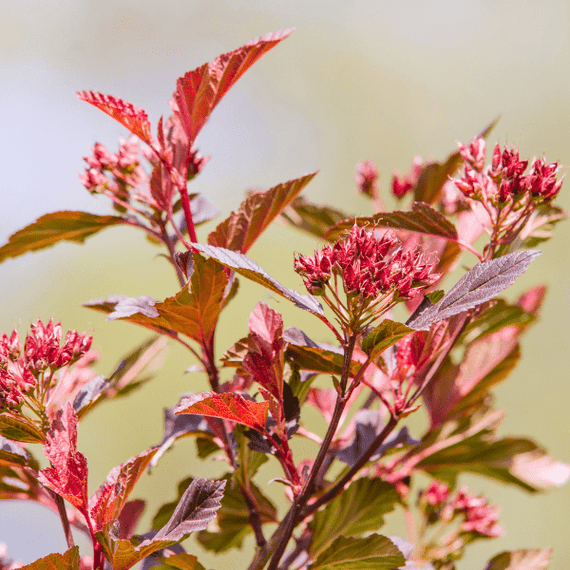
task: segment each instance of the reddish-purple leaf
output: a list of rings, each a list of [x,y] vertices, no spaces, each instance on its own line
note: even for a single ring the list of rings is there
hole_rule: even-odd
[[[296,291],[287,288],[273,278],[268,274],[254,261],[250,258],[242,254],[223,248],[203,244],[193,243],[192,247],[196,250],[214,259],[224,266],[280,295],[294,303],[298,307],[319,316],[324,316],[323,308],[314,296],[300,294]]]
[[[269,225],[315,176],[316,172],[278,185],[266,191],[256,191],[249,195],[241,205],[208,236],[208,244],[213,246],[222,247],[234,251],[246,253],[260,235]]]
[[[442,237],[448,240],[458,240],[457,231],[454,226],[446,217],[424,202],[414,202],[410,211],[396,211],[388,213],[379,213],[370,217],[359,217],[348,219],[336,224],[325,233],[326,239],[335,239],[350,229],[355,223],[361,227],[371,227],[375,226],[410,231],[437,237]]]
[[[226,481],[211,481],[201,478],[195,478],[183,495],[168,523],[155,535],[155,540],[169,540],[177,542],[184,536],[190,533],[206,529],[209,523],[216,516],[216,511],[220,508]]]
[[[64,554],[56,553],[52,553],[45,557],[35,561],[27,565],[19,567],[22,570],[79,570],[80,566],[79,546],[75,546],[67,550]]]
[[[139,478],[145,470],[158,448],[153,448],[131,458],[126,462],[112,469],[107,476],[106,480],[89,500],[90,517],[96,531],[102,530],[107,522],[118,519],[125,503]]]
[[[179,78],[173,98],[175,105],[175,113],[178,117],[191,145],[208,119],[212,111],[221,99],[245,71],[266,52],[290,34],[293,30],[285,30],[258,38],[235,50],[222,55],[217,58],[211,63],[207,63]]]
[[[151,126],[146,112],[119,98],[93,91],[81,91],[76,93],[80,99],[93,105],[115,119],[143,141],[150,145],[152,141],[151,130]]]
[[[306,200],[304,196],[297,196],[291,203],[280,215],[290,224],[313,235],[324,239],[325,235],[330,228],[341,221],[354,218],[349,215],[327,205],[322,205],[314,204]]]
[[[207,392],[187,397],[182,399],[175,409],[175,414],[180,414],[187,413],[220,418],[230,420],[247,426],[259,431],[264,431],[268,410],[268,405],[265,401],[260,403],[248,400],[241,395],[236,393],[231,393],[217,394],[213,392]]]
[[[417,330],[428,330],[432,324],[466,311],[479,305],[493,298],[496,294],[512,285],[518,277],[524,273],[530,264],[542,252],[530,250],[528,251],[516,252],[478,264],[461,278],[453,288],[438,302],[426,309],[405,324],[410,327]]]
[[[11,235],[7,243],[0,248],[0,263],[8,258],[20,256],[26,253],[50,247],[61,241],[67,241],[83,243],[86,238],[109,226],[126,223],[121,217],[113,216],[103,216],[77,211],[61,211],[44,215],[31,224]]]
[[[51,467],[41,470],[38,477],[40,482],[60,495],[73,505],[85,512],[88,506],[87,481],[88,472],[87,461],[84,455],[77,451],[77,417],[71,404],[67,403],[64,408],[59,410],[51,424],[51,428],[47,435],[44,450],[46,456],[50,461]]]
[[[140,499],[136,499],[125,503],[118,518],[119,527],[120,529],[119,538],[124,539],[132,536],[145,508],[145,501]]]
[[[122,319],[143,326],[159,333],[174,337],[178,334],[182,334],[202,344],[207,344],[215,328],[222,306],[223,297],[228,281],[227,275],[221,266],[213,260],[207,260],[196,254],[194,258],[194,269],[189,284],[174,296],[166,299],[162,302],[157,302],[149,296],[143,296],[135,299],[122,296],[113,296],[105,300],[97,300],[86,303],[84,306],[108,313],[107,320]]]

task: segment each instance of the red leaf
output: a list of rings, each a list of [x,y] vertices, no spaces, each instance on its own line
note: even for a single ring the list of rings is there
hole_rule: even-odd
[[[130,493],[139,478],[159,448],[153,448],[131,458],[123,464],[112,469],[103,483],[89,501],[90,515],[95,531],[102,530],[107,522],[118,519]]]
[[[41,470],[38,477],[40,482],[60,495],[73,505],[82,510],[87,509],[87,477],[88,473],[86,457],[77,450],[77,417],[71,404],[67,403],[65,407],[57,412],[55,419],[51,422],[51,428],[46,437],[44,448],[45,455],[50,461],[52,467]]]
[[[266,52],[290,34],[293,30],[285,30],[258,38],[235,50],[222,55],[217,58],[211,63],[207,63],[196,69],[187,73],[177,81],[177,87],[173,97],[175,113],[192,144],[211,113],[220,100],[246,70]]]
[[[122,124],[134,134],[146,143],[150,145],[152,141],[150,121],[146,112],[119,98],[93,91],[81,91],[76,93],[80,99],[93,105],[101,110]]]
[[[259,431],[264,432],[268,409],[268,404],[265,402],[259,403],[245,399],[242,395],[233,393],[217,394],[213,392],[207,392],[185,398],[184,397],[175,409],[175,414],[187,413],[220,418],[230,420],[247,426]]]
[[[291,202],[313,178],[316,172],[278,185],[266,191],[258,191],[249,195],[239,207],[238,212],[234,212],[215,229],[208,237],[208,243],[213,246],[222,247],[234,251],[246,253],[260,235],[269,225]]]

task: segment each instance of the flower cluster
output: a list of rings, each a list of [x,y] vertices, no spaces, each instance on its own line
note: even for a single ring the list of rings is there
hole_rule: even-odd
[[[24,342],[23,350],[16,330],[8,337],[4,332],[0,337],[0,408],[15,408],[21,404],[25,395],[35,389],[41,374],[48,370],[52,372],[75,362],[85,355],[91,346],[92,337],[80,334],[73,330],[67,332],[63,345],[61,347],[62,328],[60,323],[54,324],[52,318],[45,326],[41,320],[31,326]]]
[[[92,156],[83,157],[88,166],[84,174],[78,175],[82,183],[91,193],[99,193],[106,189],[110,190],[115,194],[124,198],[128,198],[128,189],[136,187],[146,179],[146,174],[140,165],[139,158],[140,148],[135,136],[125,139],[120,139],[118,152],[114,154],[108,151],[102,143],[95,143],[92,152]],[[112,181],[106,173],[110,173],[114,179]]]
[[[378,181],[379,173],[373,161],[366,161],[358,163],[356,171],[355,179],[359,192],[372,198],[377,198],[378,194]]]
[[[533,159],[529,171],[525,174],[529,161],[520,159],[518,150],[506,147],[502,150],[497,142],[493,152],[492,164],[484,169],[486,152],[485,141],[481,138],[475,138],[468,146],[458,142],[460,153],[466,164],[464,171],[460,179],[454,179],[454,183],[466,197],[490,203],[494,205],[517,204],[526,205],[524,198],[531,200],[537,203],[550,201],[556,197],[561,187],[563,177],[558,180],[557,175],[560,169],[557,163],[546,163],[545,159]]]
[[[472,539],[477,538],[494,538],[503,535],[503,530],[498,523],[499,508],[490,504],[486,498],[467,494],[467,487],[463,487],[451,498],[448,486],[444,483],[434,481],[420,495],[419,504],[426,515],[429,524],[433,524],[439,521],[449,522],[458,517],[462,519],[459,526],[460,533],[467,535]]]
[[[355,223],[348,236],[315,253],[313,257],[297,254],[294,265],[295,271],[303,277],[305,286],[310,293],[317,295],[323,295],[331,277],[335,277],[335,290],[337,277],[341,279],[346,297],[360,296],[367,301],[389,293],[395,293],[401,299],[410,299],[422,288],[434,283],[439,276],[433,273],[435,263],[428,260],[420,250],[406,251],[402,249],[400,241],[390,232],[385,232],[380,237],[376,237],[373,231],[358,227]]]

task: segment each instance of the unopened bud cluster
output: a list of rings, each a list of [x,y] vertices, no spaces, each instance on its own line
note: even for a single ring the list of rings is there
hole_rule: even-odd
[[[561,188],[563,177],[558,180],[557,175],[560,169],[557,162],[547,163],[545,159],[533,158],[528,173],[526,173],[529,161],[520,159],[518,150],[505,146],[502,152],[498,142],[495,146],[491,164],[485,168],[486,146],[483,138],[475,138],[468,146],[458,142],[460,153],[466,164],[464,171],[460,179],[454,179],[455,185],[466,197],[489,203],[495,206],[514,204],[521,207],[531,200],[536,203],[548,202],[555,198]]]
[[[40,376],[47,370],[51,373],[57,370],[75,362],[85,355],[92,343],[92,337],[72,331],[68,331],[61,347],[62,328],[60,323],[54,323],[51,318],[47,325],[43,324],[41,320],[31,325],[22,348],[18,334],[15,329],[9,336],[2,332],[0,338],[0,409],[18,407],[24,399],[24,395],[30,393],[37,387]]]
[[[406,251],[402,249],[401,243],[392,232],[386,232],[380,237],[376,237],[373,231],[354,225],[347,237],[341,239],[317,252],[311,257],[297,254],[294,265],[295,271],[302,276],[307,290],[314,295],[324,295],[331,276],[342,281],[344,292],[347,297],[359,297],[365,300],[373,300],[382,295],[393,293],[400,299],[410,299],[421,289],[435,282],[439,276],[433,273],[435,262],[429,259],[419,250]]]

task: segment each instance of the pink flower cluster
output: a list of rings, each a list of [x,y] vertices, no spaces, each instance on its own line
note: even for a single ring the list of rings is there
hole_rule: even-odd
[[[305,286],[310,293],[323,296],[327,284],[332,276],[339,277],[342,281],[345,294],[350,297],[359,295],[368,300],[375,299],[380,295],[394,292],[402,299],[410,299],[422,288],[428,286],[437,280],[439,275],[433,273],[435,262],[427,260],[421,250],[405,251],[401,248],[401,243],[390,231],[377,238],[372,231],[359,227],[355,224],[348,235],[320,251],[315,252],[313,257],[298,254],[295,259],[294,268],[303,278]]]
[[[450,497],[448,485],[434,480],[428,488],[421,493],[419,504],[423,504],[429,518],[434,522],[439,519],[446,521],[450,521],[458,516],[464,517],[459,527],[461,532],[478,537],[494,538],[503,535],[503,530],[498,523],[499,509],[495,506],[490,504],[486,498],[468,494],[466,486],[461,488],[454,497]]]
[[[63,345],[61,347],[62,329],[60,323],[54,324],[52,318],[45,326],[40,319],[36,324],[31,325],[22,350],[17,331],[13,331],[9,338],[4,332],[0,338],[0,407],[17,407],[22,401],[24,395],[36,387],[39,374],[49,368],[53,371],[75,362],[89,350],[93,337],[80,334],[73,330],[67,332]]]
[[[502,152],[498,142],[495,146],[491,165],[484,169],[486,149],[484,138],[475,138],[468,146],[458,142],[460,153],[466,163],[464,172],[460,179],[454,179],[454,183],[466,197],[489,202],[493,204],[502,204],[515,202],[526,196],[538,202],[550,201],[559,193],[563,178],[557,179],[557,175],[560,169],[557,163],[546,163],[545,159],[533,159],[529,172],[525,174],[529,161],[520,159],[518,149],[505,147]]]
[[[116,154],[110,153],[102,143],[95,143],[92,152],[92,156],[83,157],[88,166],[84,174],[78,175],[82,183],[91,193],[101,192],[106,187],[115,193],[126,192],[127,187],[136,187],[146,179],[146,174],[140,165],[139,158],[140,148],[135,136],[125,140],[121,139],[119,143],[119,149]],[[115,178],[112,182],[104,172],[109,172]]]

